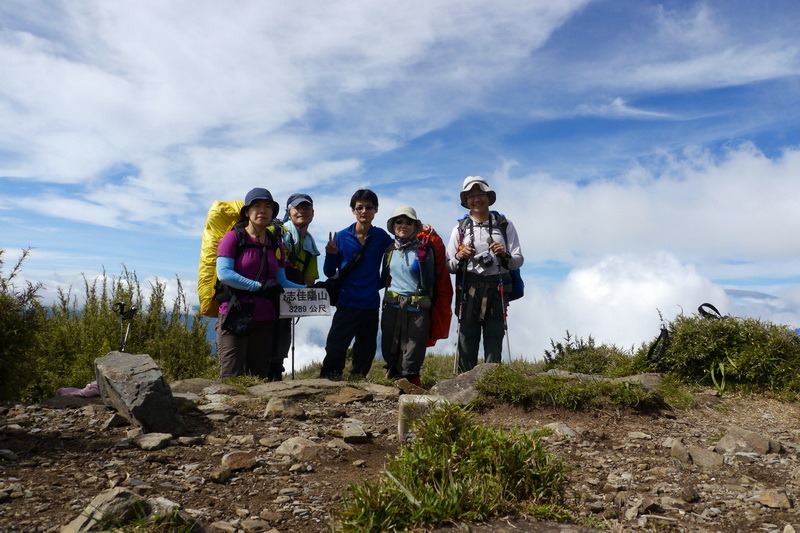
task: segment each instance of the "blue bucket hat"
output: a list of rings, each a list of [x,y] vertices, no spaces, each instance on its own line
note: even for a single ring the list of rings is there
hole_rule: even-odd
[[[273,219],[277,216],[279,211],[279,207],[278,203],[274,201],[273,197],[267,189],[263,188],[254,188],[246,194],[244,205],[240,211],[240,215],[244,216],[247,210],[252,204],[254,202],[260,200],[270,201],[273,212]]]

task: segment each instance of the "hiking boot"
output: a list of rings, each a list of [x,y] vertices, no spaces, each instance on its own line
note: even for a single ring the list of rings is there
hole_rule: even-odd
[[[421,388],[422,387],[421,383],[421,379],[420,376],[414,376],[408,379],[411,383]]]
[[[342,373],[340,372],[333,371],[330,371],[326,372],[321,372],[320,374],[320,378],[325,379],[327,379],[331,381],[341,381],[342,379]]]
[[[355,372],[351,372],[348,377],[348,381],[365,381],[367,378],[367,376],[363,374]]]

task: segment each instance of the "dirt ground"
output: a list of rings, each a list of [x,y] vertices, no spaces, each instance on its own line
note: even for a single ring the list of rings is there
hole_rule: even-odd
[[[263,398],[236,401],[237,414],[229,421],[213,421],[196,413],[187,415],[190,441],[149,452],[130,444],[126,426],[104,428],[110,413],[95,401],[79,400],[73,405],[0,406],[0,451],[0,492],[0,531],[57,531],[80,513],[95,496],[111,487],[124,486],[148,497],[161,496],[179,504],[215,531],[242,531],[315,532],[330,531],[332,517],[353,484],[378,478],[386,461],[398,451],[397,398],[376,396],[373,400],[339,407],[317,397],[300,401],[308,416],[305,420],[265,420]],[[570,503],[584,523],[610,531],[794,531],[785,528],[800,525],[800,517],[793,503],[798,465],[797,445],[800,441],[799,406],[765,399],[721,398],[700,395],[693,410],[649,414],[612,410],[575,413],[555,410],[526,410],[499,405],[477,413],[479,421],[497,427],[531,428],[559,422],[575,431],[573,437],[549,436],[547,446],[570,466]],[[675,463],[665,439],[677,439],[687,445],[711,446],[733,424],[784,443],[782,453],[731,461],[712,471]],[[276,455],[275,448],[288,437],[301,435],[325,445],[338,435],[337,430],[345,419],[357,419],[369,434],[368,442],[342,447],[326,447],[318,459],[299,461]],[[225,483],[211,481],[225,452],[256,447],[258,460],[256,468],[235,472]],[[449,528],[454,531],[549,531],[544,525],[518,518],[503,518],[488,524]],[[768,490],[784,491],[792,503],[790,508],[772,508],[759,502],[759,493]],[[630,512],[647,497],[662,503],[646,511]],[[688,503],[679,496],[693,490],[699,498]],[[674,506],[664,505],[665,498],[676,501]]]

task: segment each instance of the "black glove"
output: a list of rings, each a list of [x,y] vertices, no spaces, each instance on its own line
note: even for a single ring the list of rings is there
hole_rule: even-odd
[[[313,288],[326,288],[327,286],[326,282],[324,280],[321,280],[317,281],[313,284]]]
[[[276,298],[284,292],[284,288],[274,279],[269,279],[261,284],[258,294],[261,296],[269,298]]]

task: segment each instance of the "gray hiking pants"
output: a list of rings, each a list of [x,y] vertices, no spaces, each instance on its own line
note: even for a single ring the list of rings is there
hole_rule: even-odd
[[[430,309],[410,309],[397,305],[384,303],[381,320],[381,347],[387,370],[393,377],[402,377],[411,378],[420,375],[426,352],[426,344],[430,329]]]
[[[481,276],[468,274],[465,279],[463,289],[459,290],[458,297],[462,297],[460,290],[466,291],[459,319],[459,335],[458,342],[459,372],[464,372],[474,368],[477,364],[481,335],[483,335],[484,360],[488,363],[502,363],[502,346],[505,330],[504,307],[499,291],[499,276]]]

